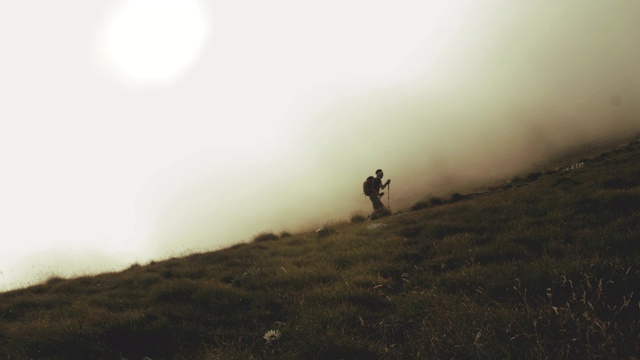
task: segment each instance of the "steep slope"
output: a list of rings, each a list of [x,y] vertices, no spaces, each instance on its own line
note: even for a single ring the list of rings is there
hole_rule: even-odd
[[[134,266],[125,271],[71,279],[52,278],[45,284],[0,294],[0,358],[15,359],[144,359],[227,359],[266,358],[290,359],[521,358],[634,358],[640,349],[640,142],[634,141],[591,156],[564,157],[557,171],[535,173],[475,194],[458,194],[447,200],[424,203],[420,210],[402,213],[372,222],[326,224],[324,231],[295,234],[262,234],[252,242],[218,251]]]

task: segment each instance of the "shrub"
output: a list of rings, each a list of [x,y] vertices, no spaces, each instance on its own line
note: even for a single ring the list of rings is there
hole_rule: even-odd
[[[527,180],[532,181],[534,181],[538,179],[542,176],[542,173],[540,172],[532,172],[527,176]]]
[[[271,232],[262,232],[254,237],[254,242],[262,242],[276,240],[278,239],[278,236],[275,234]]]
[[[456,192],[451,195],[451,203],[454,203],[460,201],[464,199],[464,195],[461,194],[457,192]]]
[[[511,186],[517,187],[526,184],[528,180],[518,176],[515,176],[510,182]]]
[[[350,221],[353,223],[358,223],[366,221],[366,217],[363,214],[359,213],[355,213],[357,214],[352,214],[351,217]]]
[[[411,208],[412,211],[416,211],[429,207],[428,201],[422,200],[414,204]]]
[[[426,208],[434,206],[438,206],[444,204],[445,202],[441,198],[437,197],[432,197],[428,200],[423,200],[419,201],[411,207],[412,212],[413,211],[417,211]]]

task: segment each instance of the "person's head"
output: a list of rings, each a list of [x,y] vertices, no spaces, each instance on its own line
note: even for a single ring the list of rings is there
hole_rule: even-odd
[[[382,177],[383,179],[383,171],[381,169],[377,169],[375,173],[377,177],[381,179]]]

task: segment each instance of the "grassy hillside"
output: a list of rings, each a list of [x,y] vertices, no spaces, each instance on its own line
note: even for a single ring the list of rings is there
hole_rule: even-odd
[[[298,234],[259,234],[253,242],[218,251],[134,266],[125,271],[71,279],[52,278],[44,284],[0,294],[0,359],[251,359],[272,359],[549,358],[638,358],[640,351],[640,143],[636,141],[597,154],[566,156],[556,165],[560,171],[533,173],[476,194],[456,194],[448,199],[425,199],[406,212],[371,222],[348,222],[328,224],[323,231]],[[276,331],[268,341],[264,337],[268,330]],[[584,165],[563,171],[579,161]]]

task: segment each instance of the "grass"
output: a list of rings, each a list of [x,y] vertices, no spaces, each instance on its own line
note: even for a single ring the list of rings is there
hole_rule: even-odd
[[[254,242],[262,242],[269,241],[278,240],[279,236],[271,232],[262,232],[254,237]]]
[[[223,250],[133,266],[124,271],[70,279],[53,277],[43,284],[0,294],[0,358],[7,359],[180,359],[371,359],[444,358],[509,359],[638,358],[640,347],[640,143],[636,142],[572,162],[584,161],[584,167],[568,171],[534,172],[514,179],[509,185],[473,195],[456,193],[448,200],[433,197],[415,205],[410,211],[367,222],[357,213],[348,221],[327,223],[322,233],[262,233],[250,243],[239,244]],[[269,344],[264,337],[268,330],[277,330],[282,336]],[[386,226],[371,228],[371,223],[381,223]]]

